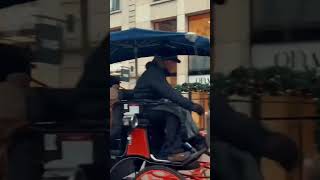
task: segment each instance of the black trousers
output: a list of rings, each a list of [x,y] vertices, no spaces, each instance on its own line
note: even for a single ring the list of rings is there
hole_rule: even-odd
[[[149,130],[149,134],[151,135],[150,142],[152,149],[157,152],[160,156],[166,156],[169,154],[177,153],[182,151],[182,141],[180,137],[180,120],[174,115],[170,113],[159,111],[151,110],[153,111],[148,112],[147,118],[151,121],[151,126],[152,126]]]

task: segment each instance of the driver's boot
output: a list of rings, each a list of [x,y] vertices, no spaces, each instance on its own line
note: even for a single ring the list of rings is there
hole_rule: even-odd
[[[179,138],[178,139],[177,137],[177,142],[168,143],[168,142],[163,145],[159,154],[159,158],[160,156],[163,160],[164,159],[174,162],[180,162],[185,160],[189,158],[191,154],[191,152],[190,151],[186,151],[185,148],[184,149],[181,143],[179,142],[182,142],[178,140]]]
[[[180,162],[184,161],[190,157],[191,156],[191,152],[189,151],[185,151],[180,149],[174,152],[172,151],[168,151],[169,149],[164,146],[160,152],[158,156],[160,159],[164,160],[168,160],[174,162]]]
[[[169,161],[176,162],[182,162],[186,160],[190,157],[191,153],[188,151],[180,153],[178,153],[169,155],[168,158]]]
[[[189,139],[188,140],[187,142],[198,151],[205,149],[209,149],[208,145],[206,141],[205,137],[204,137],[199,134],[200,135],[197,135]]]

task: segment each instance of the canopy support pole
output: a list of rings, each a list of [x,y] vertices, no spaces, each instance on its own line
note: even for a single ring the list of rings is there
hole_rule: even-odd
[[[139,59],[135,58],[135,71],[136,79],[138,79],[138,60]]]
[[[136,46],[137,44],[136,40],[135,42],[134,50],[135,58],[135,71],[136,81],[138,78],[138,47]]]

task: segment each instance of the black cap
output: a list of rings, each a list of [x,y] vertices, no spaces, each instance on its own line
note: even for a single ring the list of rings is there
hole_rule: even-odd
[[[178,59],[177,56],[168,56],[164,57],[160,57],[159,56],[160,60],[167,61],[168,60],[173,61],[179,63],[181,63],[181,60]]]

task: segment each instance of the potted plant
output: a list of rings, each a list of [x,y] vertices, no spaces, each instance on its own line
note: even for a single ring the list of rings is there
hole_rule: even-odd
[[[202,82],[190,83],[185,83],[181,85],[178,85],[174,88],[183,94],[187,95],[193,102],[200,104],[205,107],[203,108],[206,110],[210,109],[209,108],[209,100],[210,84],[208,83],[209,81],[207,80],[206,82]],[[198,114],[194,113],[192,113],[193,118],[198,126],[203,129],[205,125],[204,120],[204,116],[199,116]]]

